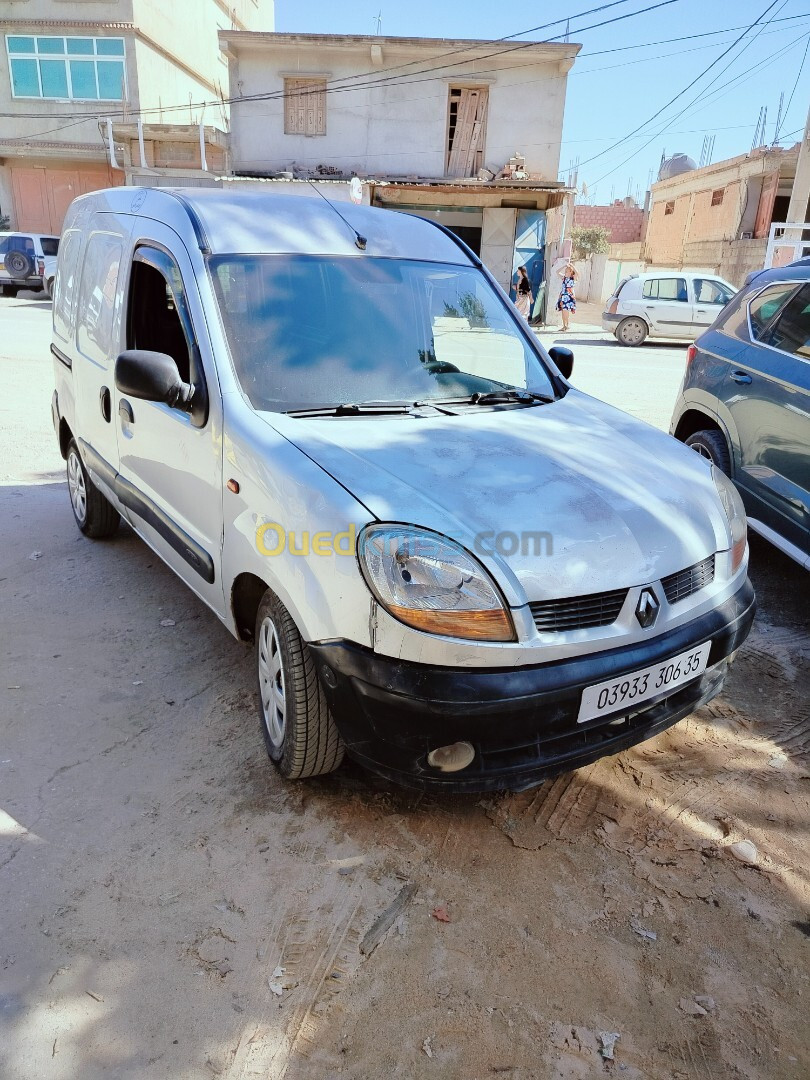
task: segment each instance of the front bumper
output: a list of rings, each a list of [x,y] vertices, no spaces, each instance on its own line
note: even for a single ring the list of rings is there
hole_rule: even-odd
[[[557,773],[576,768],[641,741],[669,727],[721,692],[730,656],[746,639],[755,613],[755,594],[748,579],[735,594],[716,608],[693,621],[650,640],[581,657],[523,668],[487,670],[434,667],[380,656],[366,648],[344,641],[311,644],[332,713],[351,756],[369,769],[403,785],[424,790],[480,791],[529,788]],[[583,688],[592,684],[619,677],[685,651],[711,640],[707,669],[700,678],[664,696],[643,703],[634,713],[615,713],[584,724],[576,723]],[[476,752],[473,762],[460,772],[444,774],[426,764],[429,750],[458,741],[470,741]]]

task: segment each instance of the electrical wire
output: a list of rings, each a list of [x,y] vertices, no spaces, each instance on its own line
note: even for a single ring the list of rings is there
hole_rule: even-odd
[[[801,76],[804,68],[810,46],[810,38],[808,38],[804,52],[794,84],[789,97],[788,103],[780,123],[782,123],[788,114]],[[779,142],[779,126],[774,132],[774,143]]]
[[[465,65],[544,44],[551,44],[567,35],[561,34],[543,41],[524,42],[471,59],[460,61],[455,64],[444,64],[408,75],[372,80],[352,86],[328,86],[313,92],[330,94],[350,92],[361,89],[400,84],[408,85],[436,81],[450,68]],[[209,105],[214,106],[278,99],[287,96],[284,89],[262,93],[218,98],[212,101],[190,102],[177,105],[114,111],[105,110],[105,115],[134,117],[148,113],[166,113],[203,108]],[[627,13],[584,27],[577,28],[577,32],[583,32],[639,16],[683,0],[660,0],[636,11]],[[438,76],[422,79],[412,77],[412,75],[432,75],[433,72],[442,72]],[[60,114],[69,120],[77,116],[76,112]],[[100,114],[97,110],[82,115],[94,118]],[[8,114],[13,117],[24,115],[17,112]],[[425,62],[432,62],[433,58],[428,58]]]
[[[712,99],[716,99],[742,80],[747,80],[752,73],[772,62],[801,43],[804,38],[800,38],[765,58],[752,68],[728,81],[707,98],[695,112],[700,112]],[[636,150],[621,162],[591,184],[594,189],[598,184],[636,157],[668,130],[670,126],[683,116],[692,106],[702,99],[703,91],[679,113],[666,122],[662,128],[655,132],[647,142]]]
[[[612,146],[579,163],[579,168],[610,153],[629,138],[638,133],[664,112],[676,101],[682,97],[739,44],[745,36],[771,9],[775,7],[779,0],[773,0],[758,17],[755,21],[748,26],[738,38],[713,61],[681,90],[649,117],[635,128],[625,137]]]

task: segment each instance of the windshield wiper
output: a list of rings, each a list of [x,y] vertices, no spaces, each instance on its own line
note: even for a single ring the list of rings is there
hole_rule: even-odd
[[[286,411],[286,415],[302,418],[328,416],[334,416],[343,417],[363,415],[372,415],[379,416],[408,414],[413,406],[405,403],[377,402],[362,402],[360,403],[344,403],[337,405],[324,405]]]
[[[487,405],[519,403],[527,404],[534,403],[552,403],[557,399],[552,396],[524,389],[509,389],[506,388],[488,392],[477,392],[467,397],[450,399],[432,400],[416,403],[421,404],[441,405],[460,404]]]

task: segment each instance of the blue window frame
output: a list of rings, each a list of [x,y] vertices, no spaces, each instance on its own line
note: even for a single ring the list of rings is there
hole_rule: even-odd
[[[125,43],[123,38],[109,38],[6,35],[12,93],[15,98],[67,99],[74,100],[124,100],[126,96]]]

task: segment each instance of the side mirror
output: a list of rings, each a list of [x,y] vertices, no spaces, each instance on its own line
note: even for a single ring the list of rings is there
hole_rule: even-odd
[[[184,411],[190,411],[195,387],[181,380],[175,361],[168,354],[143,350],[130,350],[119,354],[115,364],[115,384],[118,390],[132,398],[163,403]]]
[[[548,350],[548,354],[564,378],[570,379],[573,369],[574,359],[574,355],[571,349],[561,346],[554,346]]]

